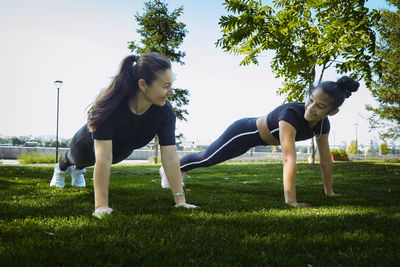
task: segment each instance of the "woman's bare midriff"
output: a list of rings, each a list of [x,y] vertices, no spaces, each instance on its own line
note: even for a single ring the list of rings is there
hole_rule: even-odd
[[[256,122],[257,128],[259,132],[261,138],[266,144],[271,145],[280,145],[280,143],[278,139],[277,139],[271,134],[269,129],[268,128],[266,118],[267,116],[265,115],[260,117],[259,117]]]

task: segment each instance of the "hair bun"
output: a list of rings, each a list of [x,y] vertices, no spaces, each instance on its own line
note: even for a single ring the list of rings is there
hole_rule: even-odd
[[[344,76],[342,77],[336,81],[336,83],[340,89],[342,89],[345,93],[345,97],[347,98],[351,96],[352,92],[356,92],[358,89],[360,85],[359,82],[358,82],[351,78],[347,76]]]

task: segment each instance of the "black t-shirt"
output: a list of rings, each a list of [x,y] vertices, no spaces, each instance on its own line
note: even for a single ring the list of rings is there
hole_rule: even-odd
[[[171,145],[175,145],[175,129],[176,117],[173,109],[168,100],[164,106],[153,105],[142,115],[137,115],[131,112],[127,102],[120,105],[106,121],[97,127],[97,129],[92,134],[93,139],[100,140],[112,140],[113,159],[113,163],[119,162],[129,156],[133,150],[144,146],[150,142],[154,137],[157,134],[159,138],[159,144],[163,146]]]
[[[322,119],[312,128],[310,128],[308,122],[304,119],[305,107],[305,103],[289,103],[281,105],[268,114],[267,119],[267,124],[269,129],[273,136],[279,140],[279,121],[285,121],[291,124],[296,130],[296,134],[295,141],[300,141],[309,139],[316,135],[329,133],[330,127],[329,119],[326,117]]]

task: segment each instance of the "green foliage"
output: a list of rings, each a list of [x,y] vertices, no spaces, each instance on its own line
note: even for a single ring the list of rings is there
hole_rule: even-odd
[[[274,56],[270,66],[276,77],[284,78],[283,87],[279,89],[278,94],[285,94],[287,101],[302,101],[307,93],[311,92],[316,76],[316,67],[322,68],[318,81],[322,80],[325,70],[332,66],[340,73],[352,72],[352,77],[356,79],[364,78],[367,86],[371,87],[373,64],[373,57],[375,50],[375,33],[373,29],[379,18],[379,12],[375,10],[371,11],[363,5],[365,1],[320,0],[310,1],[297,1],[277,0],[273,1],[273,6],[263,5],[261,0],[226,0],[224,4],[227,11],[234,14],[222,16],[219,22],[223,35],[216,44],[221,47],[224,51],[238,55],[246,55],[240,65],[246,65],[251,63],[258,64],[259,56],[267,50],[274,50]]]
[[[358,154],[357,152],[358,148],[355,141],[353,140],[347,148],[347,152],[350,154]]]
[[[128,48],[133,52],[140,54],[152,52],[157,52],[169,58],[173,62],[183,64],[182,59],[186,53],[175,50],[182,44],[187,32],[185,23],[177,22],[178,17],[183,13],[183,6],[169,13],[167,4],[160,0],[151,0],[144,3],[145,7],[143,15],[138,13],[134,16],[140,27],[137,31],[142,37],[141,41],[143,48],[134,41],[128,42]]]
[[[189,99],[187,98],[189,95],[189,91],[186,89],[181,89],[175,88],[174,90],[174,94],[168,98],[173,103],[174,109],[177,119],[187,121],[187,120],[184,115],[188,115],[188,114],[187,110],[183,108],[185,106],[189,104]]]
[[[141,16],[138,12],[135,16],[136,21],[140,27],[137,31],[141,36],[143,38],[140,40],[141,46],[134,41],[128,42],[128,47],[131,51],[140,55],[141,54],[152,52],[157,52],[167,57],[171,62],[175,62],[181,64],[185,64],[182,60],[186,53],[176,49],[182,44],[187,32],[185,24],[177,21],[178,17],[183,14],[183,7],[178,8],[170,12],[167,4],[160,0],[151,0],[144,3],[145,5],[144,12]],[[181,120],[186,120],[185,116],[189,113],[182,107],[189,103],[189,91],[186,89],[175,88],[173,96],[169,98],[173,106],[178,119]]]
[[[333,149],[329,152],[331,152],[331,155],[341,156],[346,157],[348,156],[347,152],[343,149]]]
[[[49,183],[54,168],[41,166],[0,166],[0,266],[234,266],[396,266],[400,260],[398,245],[400,241],[399,215],[400,183],[400,165],[376,162],[334,164],[335,192],[344,194],[343,198],[324,196],[319,165],[298,164],[297,199],[312,204],[312,208],[293,208],[284,204],[282,185],[282,164],[253,163],[249,164],[222,164],[208,168],[200,168],[187,173],[185,183],[188,202],[202,206],[199,210],[174,209],[170,190],[161,190],[158,174],[159,165],[123,166],[118,165],[111,168],[110,192],[110,203],[115,213],[101,221],[91,216],[93,209],[93,168],[89,168],[85,175],[88,186],[84,188],[71,187],[69,175],[64,189],[50,188]]]
[[[397,139],[400,138],[400,57],[397,55],[400,55],[400,0],[391,0],[390,2],[397,7],[396,11],[383,10],[382,15],[382,19],[380,24],[379,31],[381,37],[378,47],[377,54],[380,60],[381,76],[372,84],[374,85],[371,91],[373,95],[379,104],[375,109],[370,105],[366,108],[374,113],[370,118],[370,124],[372,128],[378,128],[382,139],[389,138]]]
[[[11,143],[14,145],[12,146],[15,146],[21,145],[25,142],[21,140],[17,137],[12,137],[11,139]]]
[[[385,155],[388,154],[389,154],[390,151],[387,143],[385,142],[381,144],[380,147],[381,153]]]
[[[31,152],[27,153],[18,155],[18,162],[22,164],[26,164],[45,163],[55,163],[55,155],[54,155],[51,153],[40,153],[40,154],[36,152]]]

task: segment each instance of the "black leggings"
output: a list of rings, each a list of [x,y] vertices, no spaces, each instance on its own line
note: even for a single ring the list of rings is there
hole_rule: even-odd
[[[182,172],[186,172],[195,168],[211,166],[236,157],[246,153],[250,148],[261,145],[267,145],[260,137],[256,124],[257,118],[244,118],[235,122],[226,129],[224,133],[205,150],[201,152],[187,155],[180,160],[181,170]]]
[[[65,171],[70,165],[75,165],[77,169],[82,169],[89,166],[93,166],[95,163],[95,156],[94,151],[93,142],[91,138],[91,135],[86,125],[84,125],[73,137],[70,145],[70,149],[61,155],[59,165],[60,170]]]

